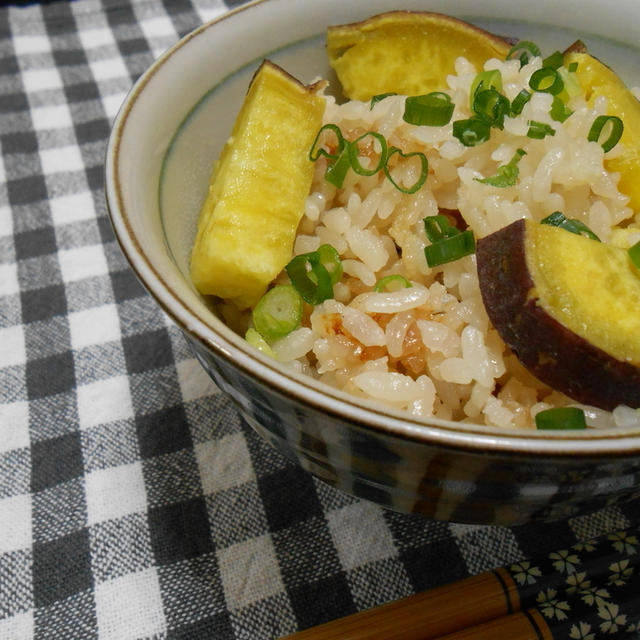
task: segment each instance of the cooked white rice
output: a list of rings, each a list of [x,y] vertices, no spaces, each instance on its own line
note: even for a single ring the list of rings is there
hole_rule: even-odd
[[[588,225],[605,242],[613,227],[634,217],[626,196],[617,191],[618,176],[603,169],[604,152],[598,144],[586,140],[593,119],[606,111],[606,100],[602,97],[590,108],[582,96],[573,96],[567,105],[575,112],[562,125],[549,117],[552,96],[535,92],[518,117],[506,118],[503,132],[493,128],[489,142],[467,148],[452,136],[452,124],[440,127],[412,126],[403,121],[404,96],[387,97],[371,109],[368,103],[351,101],[341,105],[327,95],[325,122],[337,124],[349,140],[371,129],[382,133],[390,144],[407,151],[423,151],[428,157],[430,172],[426,184],[414,195],[401,194],[382,174],[366,178],[350,171],[341,190],[324,180],[325,160],[316,161],[315,177],[294,247],[296,255],[315,250],[322,242],[335,246],[341,257],[345,275],[334,290],[335,297],[316,307],[297,330],[272,346],[278,357],[305,373],[355,395],[374,400],[414,414],[505,427],[535,428],[534,414],[553,406],[571,405],[584,408],[590,427],[640,425],[639,412],[622,406],[611,413],[578,404],[534,379],[518,362],[491,325],[481,301],[474,255],[431,269],[423,257],[427,240],[422,219],[444,209],[457,210],[479,238],[522,218],[539,220],[557,210]],[[484,68],[501,70],[504,93],[511,101],[528,83],[530,75],[542,65],[536,57],[521,69],[519,61],[488,60]],[[456,110],[451,121],[469,117],[469,88],[478,70],[461,57],[447,83]],[[508,162],[519,147],[527,152],[519,163],[520,175],[515,187],[494,188],[473,179],[494,175],[498,166]],[[373,292],[374,283],[388,274],[403,274],[414,286],[386,293]],[[526,138],[529,119],[550,124],[556,133],[541,140]],[[418,178],[417,169],[408,163],[392,175],[410,185]],[[619,153],[620,144],[608,154]]]

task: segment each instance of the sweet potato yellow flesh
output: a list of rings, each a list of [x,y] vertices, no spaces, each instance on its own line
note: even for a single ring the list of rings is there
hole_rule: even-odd
[[[621,404],[640,408],[640,271],[632,264],[625,249],[597,242],[555,227],[522,220],[518,221],[477,241],[477,259],[480,287],[487,312],[496,329],[526,367],[543,382],[580,402],[610,410]]]
[[[634,267],[626,251],[552,226],[528,222],[526,234],[528,267],[536,284],[530,295],[537,297],[541,306],[555,319],[570,330],[617,359],[640,366],[640,271]]]
[[[264,62],[254,76],[230,137],[212,173],[207,197],[200,212],[197,234],[191,257],[191,276],[194,284],[201,293],[212,295],[234,302],[240,308],[252,306],[290,259],[296,230],[304,209],[304,202],[311,185],[314,164],[308,160],[308,152],[321,125],[324,108],[324,100],[271,62]]]
[[[607,115],[614,115],[623,119],[624,129],[621,141],[625,149],[620,155],[604,160],[607,170],[620,173],[619,190],[630,197],[629,206],[636,211],[640,210],[640,102],[629,90],[620,78],[609,68],[586,52],[568,52],[565,56],[565,65],[577,62],[576,75],[590,104],[599,96],[605,96],[608,100]]]
[[[501,38],[460,20],[437,13],[394,11],[373,17],[363,22],[329,27],[327,31],[327,44],[329,60],[339,79],[345,96],[351,99],[368,100],[374,95],[391,92],[409,95],[417,95],[446,88],[446,77],[454,72],[454,64],[457,57],[464,56],[480,70],[487,59],[494,57],[504,59],[511,45]]]

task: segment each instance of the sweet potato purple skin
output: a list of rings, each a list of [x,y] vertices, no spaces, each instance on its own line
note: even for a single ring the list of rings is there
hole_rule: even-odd
[[[538,299],[529,295],[535,284],[527,266],[526,253],[527,246],[524,220],[519,220],[504,228],[477,241],[476,249],[478,274],[483,301],[489,317],[495,328],[523,365],[542,382],[581,403],[611,411],[620,404],[636,408],[640,407],[640,368],[615,358],[568,329],[548,314],[538,303]]]

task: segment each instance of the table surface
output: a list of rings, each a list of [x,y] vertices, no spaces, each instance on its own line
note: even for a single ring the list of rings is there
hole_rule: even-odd
[[[0,7],[0,468],[0,638],[110,638],[271,639],[447,582],[638,525],[638,502],[609,507],[597,513],[554,523],[511,527],[457,525],[394,513],[338,492],[306,474],[258,438],[203,373],[181,335],[136,281],[112,235],[103,193],[103,160],[111,123],[127,91],[152,60],[184,34],[237,3],[214,0],[81,0]]]

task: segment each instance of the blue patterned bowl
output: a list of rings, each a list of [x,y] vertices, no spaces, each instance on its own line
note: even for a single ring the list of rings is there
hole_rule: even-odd
[[[456,522],[512,524],[563,518],[640,495],[640,435],[622,430],[575,432],[518,432],[433,419],[421,420],[356,399],[308,378],[303,379],[252,349],[216,316],[209,302],[195,291],[188,277],[188,260],[197,214],[207,184],[211,164],[228,135],[250,76],[261,58],[268,56],[305,81],[329,73],[322,38],[326,25],[356,21],[399,6],[387,0],[261,0],[236,10],[192,32],[156,61],[134,86],[115,121],[106,160],[106,192],[112,222],[122,250],[142,283],[184,332],[202,366],[234,401],[245,420],[268,441],[314,475],[346,491],[394,509]],[[452,13],[498,32],[550,43],[549,47],[564,47],[578,35],[586,36],[592,52],[613,63],[631,85],[640,54],[631,48],[638,40],[636,0],[619,0],[614,6],[595,0],[542,1],[524,4],[503,0],[461,0],[451,7],[445,0],[432,0],[428,10]],[[401,8],[425,9],[420,0],[406,0]]]

